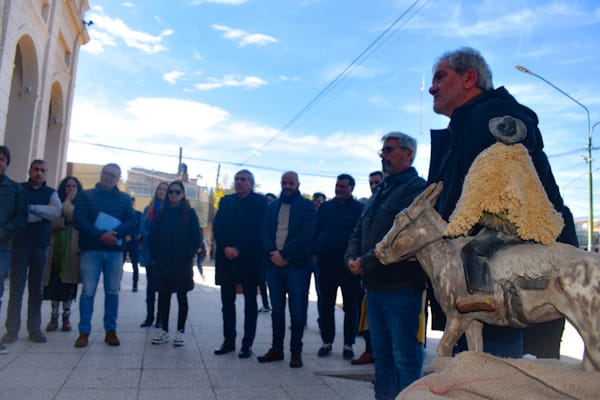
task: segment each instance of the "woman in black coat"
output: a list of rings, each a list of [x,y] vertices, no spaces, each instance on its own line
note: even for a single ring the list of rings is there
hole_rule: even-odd
[[[171,294],[176,292],[179,305],[177,331],[173,346],[182,346],[184,342],[183,335],[188,311],[187,292],[194,288],[193,273],[193,262],[195,254],[202,241],[202,235],[196,213],[190,206],[189,202],[185,197],[185,189],[182,181],[175,181],[169,184],[167,191],[167,198],[157,217],[153,220],[150,230],[150,251],[151,257],[155,262],[155,284],[159,294],[159,313],[162,325],[162,331],[152,340],[152,344],[161,344],[169,341],[168,326]]]

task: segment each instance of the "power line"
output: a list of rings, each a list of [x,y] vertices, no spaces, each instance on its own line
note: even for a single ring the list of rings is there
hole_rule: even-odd
[[[244,166],[250,159],[254,157],[256,153],[260,152],[280,135],[289,128],[306,113],[324,96],[329,92],[361,62],[363,61],[378,48],[377,44],[422,0],[416,0],[372,42],[356,57],[352,60],[350,64],[347,66],[314,97],[270,138],[258,149],[247,157],[240,165]],[[405,23],[409,21],[416,15],[414,13]],[[371,49],[375,49],[369,54],[368,54]],[[384,40],[381,44],[385,43]]]
[[[171,158],[179,159],[179,155],[172,154],[159,153],[117,146],[103,144],[84,141],[71,138],[69,142],[77,143],[114,150],[124,151],[141,154]],[[249,168],[278,172],[283,172],[283,169],[279,168],[252,164],[245,164],[228,161],[194,157],[189,157],[183,156],[182,160],[203,162],[215,164],[223,164],[238,167],[246,166]],[[315,177],[328,178],[336,178],[338,174],[334,174],[330,175],[326,174],[316,173],[301,171],[302,175]],[[361,181],[360,177],[355,180]]]

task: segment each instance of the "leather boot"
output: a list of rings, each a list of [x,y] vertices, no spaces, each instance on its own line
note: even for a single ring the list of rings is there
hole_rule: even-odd
[[[51,319],[48,324],[46,328],[46,329],[48,332],[55,331],[58,329],[58,316],[53,314],[51,317]]]
[[[71,331],[72,327],[70,323],[69,316],[69,314],[65,313],[63,313],[62,324],[62,331],[67,332]]]

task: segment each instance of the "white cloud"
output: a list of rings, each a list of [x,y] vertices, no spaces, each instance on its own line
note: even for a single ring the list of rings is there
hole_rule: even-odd
[[[164,74],[163,77],[164,80],[171,84],[175,84],[179,78],[180,78],[186,74],[182,72],[176,70]]]
[[[276,39],[270,36],[264,34],[256,33],[249,33],[242,30],[236,29],[231,28],[226,26],[217,24],[210,25],[214,30],[218,31],[223,32],[223,37],[228,39],[237,41],[241,47],[252,44],[259,46],[263,46],[269,43],[275,43],[278,41]]]
[[[209,81],[205,83],[199,83],[194,85],[195,89],[203,91],[212,90],[224,87],[241,87],[249,89],[257,88],[268,83],[262,79],[258,77],[252,76],[247,76],[242,78],[232,75],[226,75],[221,79],[213,78],[209,78]]]
[[[90,43],[95,42],[88,50],[95,54],[103,52],[105,46],[116,46],[119,39],[125,42],[128,47],[138,49],[145,53],[151,54],[163,51],[167,49],[163,42],[164,38],[172,35],[174,30],[168,29],[164,30],[158,35],[153,35],[149,33],[134,30],[129,27],[119,18],[111,18],[105,15],[96,13],[93,13],[88,16],[94,23],[90,32],[91,39]]]
[[[136,6],[133,3],[129,2],[123,2],[120,4],[124,7],[129,8],[133,8]]]

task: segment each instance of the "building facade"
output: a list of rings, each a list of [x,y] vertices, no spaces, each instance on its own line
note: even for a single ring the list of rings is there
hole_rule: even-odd
[[[48,166],[47,182],[55,187],[65,174],[70,122],[79,48],[90,40],[84,15],[89,8],[88,0],[0,0],[0,128],[0,143],[10,147],[12,158],[9,175],[17,181],[25,180],[30,162],[34,159],[45,159]]]

